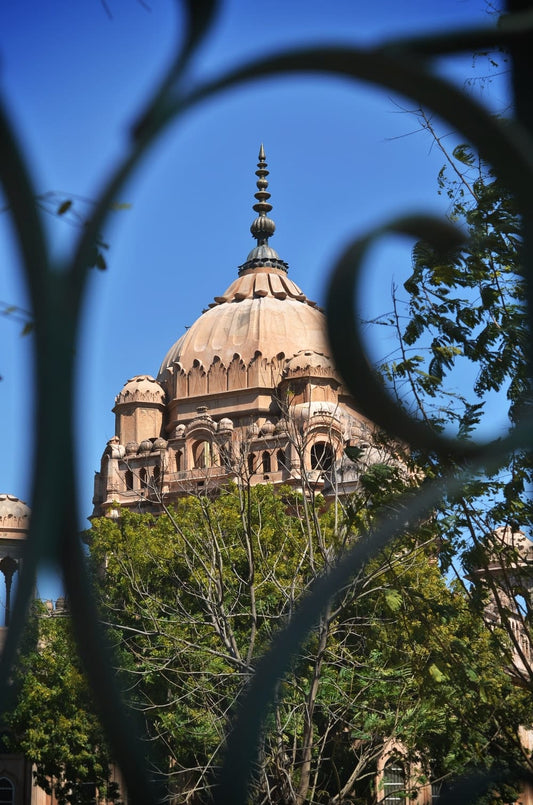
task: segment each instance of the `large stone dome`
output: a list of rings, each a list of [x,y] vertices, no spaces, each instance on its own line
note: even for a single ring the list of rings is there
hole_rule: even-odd
[[[237,354],[247,366],[258,353],[270,362],[282,354],[285,359],[301,351],[304,337],[306,349],[317,353],[328,354],[325,332],[325,317],[315,303],[310,301],[296,284],[288,278],[283,270],[273,267],[264,266],[246,270],[234,281],[223,295],[215,298],[214,302],[170,349],[162,362],[158,376],[161,380],[166,369],[177,361],[186,373],[199,361],[207,371],[217,357],[226,367]]]
[[[231,481],[300,486],[306,470],[312,473],[314,491],[326,483],[326,475],[340,458],[360,418],[334,369],[327,340],[325,316],[288,275],[288,267],[268,241],[276,229],[271,217],[264,147],[260,147],[254,209],[257,215],[250,228],[256,243],[239,269],[237,277],[165,354],[156,379],[143,374],[129,380],[115,401],[116,435],[107,445],[95,481],[95,514],[109,514],[118,504],[159,511],[163,497],[168,502],[183,495],[210,493]]]

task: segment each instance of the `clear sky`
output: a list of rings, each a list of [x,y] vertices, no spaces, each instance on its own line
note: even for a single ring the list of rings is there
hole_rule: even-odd
[[[86,307],[82,341],[78,351],[79,387],[79,480],[83,517],[90,515],[93,479],[107,440],[114,434],[113,399],[128,378],[141,373],[155,374],[169,347],[213,299],[228,287],[253,244],[249,231],[258,147],[265,142],[277,232],[271,242],[290,267],[290,275],[311,298],[321,301],[328,270],[347,239],[406,211],[445,212],[448,201],[437,194],[436,177],[443,159],[425,134],[415,133],[417,122],[406,110],[411,104],[384,91],[329,78],[315,76],[262,81],[203,104],[167,131],[117,200],[132,206],[114,214],[105,238],[110,243],[107,272],[94,272]],[[56,191],[60,198],[76,198],[74,209],[83,215],[97,195],[110,166],[120,157],[131,124],[180,38],[180,6],[168,0],[107,0],[107,8],[98,0],[18,0],[0,5],[0,85],[25,147],[39,193]],[[397,37],[490,21],[484,0],[305,0],[271,0],[267,3],[233,0],[224,3],[213,29],[195,60],[195,76],[213,75],[247,59],[266,55],[289,45],[328,43],[372,45]],[[10,318],[0,318],[0,421],[1,435],[0,490],[28,499],[31,461],[31,337],[21,338],[20,325]],[[390,308],[390,288],[409,268],[409,250],[395,247],[385,251],[370,272],[363,315],[371,316]],[[8,213],[0,214],[0,301],[26,306]],[[66,221],[47,216],[47,225],[57,254],[66,254],[79,231]],[[441,67],[460,84],[473,75],[472,57],[449,62]],[[503,104],[504,85],[492,84],[490,104]]]

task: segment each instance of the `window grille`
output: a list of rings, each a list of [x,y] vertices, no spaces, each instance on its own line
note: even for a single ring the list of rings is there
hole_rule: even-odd
[[[382,802],[387,805],[395,805],[405,802],[405,797],[400,794],[405,793],[406,785],[405,772],[402,764],[397,761],[392,761],[387,763],[383,771],[383,791],[384,795]]]

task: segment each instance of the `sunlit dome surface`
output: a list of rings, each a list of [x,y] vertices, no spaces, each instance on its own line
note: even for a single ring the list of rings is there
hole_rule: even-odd
[[[166,368],[178,361],[185,371],[189,371],[196,359],[208,368],[217,356],[226,367],[237,353],[247,365],[258,352],[270,361],[281,353],[287,358],[302,350],[302,336],[306,350],[324,354],[329,352],[325,335],[325,317],[315,304],[309,301],[297,285],[280,270],[273,268],[257,268],[245,273],[233,282],[223,296],[215,298],[215,304],[204,313],[171,348],[163,360],[159,372],[160,379]]]

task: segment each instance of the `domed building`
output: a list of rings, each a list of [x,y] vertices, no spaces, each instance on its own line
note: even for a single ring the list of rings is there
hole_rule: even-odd
[[[238,276],[167,351],[156,377],[144,374],[129,379],[115,400],[116,434],[106,446],[95,484],[94,515],[111,514],[116,504],[156,509],[162,497],[166,502],[179,495],[213,491],[230,480],[261,483],[301,485],[304,472],[317,488],[331,488],[332,471],[347,444],[368,441],[369,424],[359,415],[334,368],[327,343],[324,314],[288,276],[288,265],[268,243],[276,228],[271,218],[265,155],[262,145],[259,153],[252,233],[257,242],[238,271]]]

